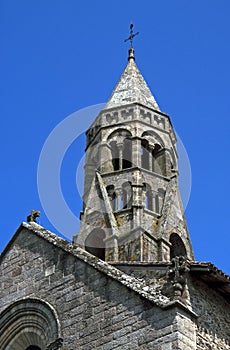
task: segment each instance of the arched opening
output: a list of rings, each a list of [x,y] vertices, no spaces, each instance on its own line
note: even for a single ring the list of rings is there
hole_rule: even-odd
[[[13,349],[22,350],[39,350],[46,349],[51,344],[55,342],[63,343],[60,334],[60,324],[55,310],[47,303],[42,300],[33,298],[25,298],[25,299],[17,301],[4,310],[0,315],[0,349],[9,350]]]
[[[87,237],[85,241],[85,250],[94,255],[102,260],[105,260],[105,245],[104,241],[105,237],[105,231],[99,228],[96,228],[91,231],[91,232]]]
[[[163,140],[159,137],[159,135],[154,132],[150,130],[143,132],[142,136],[142,148],[141,152],[142,156],[142,167],[151,171],[164,175],[165,171],[166,162],[165,161],[165,153]]]
[[[132,166],[132,146],[130,138],[132,136],[130,132],[128,130],[124,129],[119,129],[114,132],[108,137],[108,141],[110,145],[111,148],[112,160],[114,171],[129,168]]]
[[[186,249],[184,244],[182,240],[178,234],[174,233],[172,233],[170,237],[170,241],[171,245],[170,250],[170,260],[175,257],[178,256],[185,256],[186,258],[187,254]]]

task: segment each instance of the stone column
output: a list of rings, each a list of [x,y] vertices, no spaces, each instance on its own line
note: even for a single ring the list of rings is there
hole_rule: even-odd
[[[118,188],[116,189],[117,201],[117,209],[119,210],[123,209],[121,206],[122,192],[122,188]]]
[[[140,170],[137,170],[133,172],[133,176],[132,177],[133,179],[131,187],[132,187],[132,199],[133,217],[133,227],[137,227],[141,225],[143,213],[143,189],[142,174]]]
[[[153,154],[152,153],[154,149],[154,146],[150,145],[149,146],[149,170],[152,171],[153,171]]]
[[[123,164],[123,143],[119,143],[121,142],[117,143],[117,145],[119,152],[119,170],[122,170]]]
[[[105,172],[110,172],[114,171],[112,161],[112,155],[110,146],[105,142],[103,142],[100,144],[99,155],[100,169],[102,173]]]
[[[150,205],[150,210],[155,212],[155,197],[156,193],[155,191],[151,189],[152,190],[149,190],[150,195],[151,199],[150,197],[151,202]]]
[[[132,140],[132,163],[134,167],[140,167],[141,169],[141,139],[138,137],[133,137]]]

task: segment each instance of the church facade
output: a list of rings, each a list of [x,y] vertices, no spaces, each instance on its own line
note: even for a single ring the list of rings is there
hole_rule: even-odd
[[[23,222],[2,253],[0,259],[0,349],[7,350],[91,350],[126,350],[130,349],[151,350],[230,350],[230,278],[210,263],[196,262],[194,256],[181,201],[178,183],[178,159],[176,147],[176,136],[169,116],[161,111],[135,62],[134,49],[129,49],[128,62],[109,100],[87,131],[84,191],[80,230],[71,243],[59,237],[36,223],[36,211],[28,217],[28,222]]]

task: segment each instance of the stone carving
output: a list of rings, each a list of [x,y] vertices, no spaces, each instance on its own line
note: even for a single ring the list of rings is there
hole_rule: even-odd
[[[141,171],[140,170],[136,170],[136,171],[132,173],[132,177],[134,185],[135,184],[142,184],[143,179],[143,175]]]
[[[185,288],[187,273],[190,269],[188,261],[186,257],[182,256],[176,256],[176,257],[171,260],[171,261],[173,265],[169,268],[167,272],[167,276],[170,280],[171,281],[174,293],[174,298],[176,298],[181,297],[183,292]]]
[[[61,348],[63,343],[63,339],[61,338],[56,339],[55,341],[48,345],[49,346],[45,349],[48,350],[57,350]]]
[[[40,217],[40,211],[34,210],[32,210],[30,215],[28,216],[27,217],[27,221],[28,223],[35,222],[36,224],[36,218],[39,217]]]

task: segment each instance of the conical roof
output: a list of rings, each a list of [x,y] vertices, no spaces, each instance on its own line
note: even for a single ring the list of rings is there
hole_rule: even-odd
[[[155,109],[160,110],[158,105],[149,88],[138,68],[135,62],[134,54],[134,50],[131,48],[129,51],[129,60],[119,80],[108,101],[105,107],[105,109],[116,107],[133,103],[140,103],[148,107]]]

